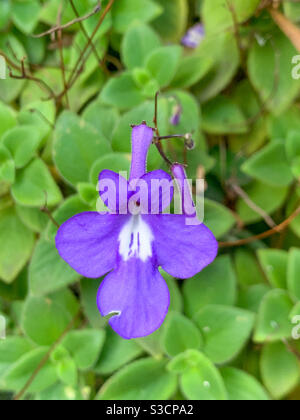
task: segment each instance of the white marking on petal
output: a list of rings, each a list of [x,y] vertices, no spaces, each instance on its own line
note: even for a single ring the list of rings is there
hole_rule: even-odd
[[[120,245],[119,252],[125,262],[134,257],[141,259],[144,262],[152,256],[152,242],[154,238],[151,230],[147,224],[143,220],[140,216],[133,216],[127,224],[123,228],[120,233],[119,238]]]

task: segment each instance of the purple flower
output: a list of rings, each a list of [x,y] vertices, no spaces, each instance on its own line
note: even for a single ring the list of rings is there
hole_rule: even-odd
[[[159,271],[159,266],[173,277],[183,279],[192,277],[213,261],[217,254],[217,242],[210,230],[202,224],[187,223],[187,219],[191,220],[196,217],[191,196],[183,192],[181,185],[185,178],[184,168],[176,164],[172,169],[178,183],[180,193],[185,195],[188,206],[183,206],[185,214],[179,215],[161,214],[170,203],[173,195],[172,187],[166,195],[162,193],[156,181],[172,183],[170,175],[160,169],[146,174],[146,161],[148,150],[153,140],[153,130],[144,123],[133,128],[132,137],[132,162],[129,182],[114,172],[106,170],[99,174],[99,185],[103,180],[115,187],[114,195],[117,200],[109,200],[111,195],[100,188],[100,196],[110,208],[110,213],[87,212],[75,216],[63,224],[58,231],[56,239],[56,246],[61,257],[83,277],[98,278],[107,274],[100,286],[97,298],[98,307],[102,316],[114,314],[109,321],[112,328],[121,336],[126,339],[142,337],[150,334],[160,327],[168,311],[170,299],[169,291],[166,283]],[[137,198],[136,192],[132,188],[132,184],[138,185],[142,182],[149,187],[148,191]],[[157,208],[157,214],[150,214],[146,211],[144,200],[145,196],[149,205]],[[133,213],[127,211],[133,202]]]
[[[172,115],[170,119],[170,124],[176,126],[180,124],[181,117],[182,113],[182,108],[179,104],[175,105],[173,110]]]
[[[185,35],[182,39],[181,43],[186,47],[194,49],[198,47],[203,39],[205,35],[205,32],[204,27],[200,22],[189,29]]]

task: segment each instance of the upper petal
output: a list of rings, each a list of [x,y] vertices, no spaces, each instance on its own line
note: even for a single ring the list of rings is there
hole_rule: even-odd
[[[212,262],[216,258],[218,250],[218,243],[211,231],[203,224],[194,226],[186,224],[186,216],[182,215],[151,215],[147,216],[142,216],[151,227],[155,239],[153,243],[153,249],[156,256],[158,265],[171,275],[182,279],[192,277],[203,269]]]
[[[142,196],[141,202],[142,212],[145,212],[145,214],[157,214],[161,213],[170,206],[173,198],[174,193],[174,189],[172,177],[169,174],[162,170],[156,170],[146,174],[142,176],[137,185],[141,185],[141,190],[140,192]],[[146,202],[147,206],[144,206]]]
[[[104,203],[109,209],[113,214],[127,214],[127,207],[128,200],[131,194],[128,190],[129,186],[128,181],[121,175],[114,172],[110,170],[103,170],[99,175],[99,179],[98,188],[100,197]]]
[[[125,262],[123,260],[117,269],[112,272],[103,280],[98,291],[97,302],[99,310],[104,317],[114,312],[118,312],[118,316],[113,316],[109,321],[112,328],[121,336],[126,339],[130,339],[147,336],[160,327],[168,311],[170,300],[168,286],[151,259],[144,263],[139,258],[133,258]]]
[[[118,257],[118,249],[119,245],[118,238],[120,232],[129,217],[121,215],[100,214],[96,212],[86,212],[77,215],[65,222],[58,230],[56,238],[56,247],[61,257],[74,269],[83,276],[90,278],[99,278],[114,268]]]

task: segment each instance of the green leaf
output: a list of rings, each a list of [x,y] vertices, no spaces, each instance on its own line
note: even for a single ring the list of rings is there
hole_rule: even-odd
[[[129,70],[139,67],[143,67],[146,61],[147,56],[154,50],[161,45],[160,39],[153,29],[147,25],[140,24],[130,27],[126,33],[123,39],[121,52],[123,61]]]
[[[147,59],[145,64],[146,68],[157,81],[160,87],[164,87],[170,84],[176,73],[180,60],[182,53],[182,48],[178,46],[164,46],[156,49],[149,55]]]
[[[273,287],[277,288],[286,289],[287,283],[288,254],[285,250],[267,249],[259,249],[258,252],[258,257],[263,270],[266,276]]]
[[[227,394],[225,386],[219,371],[207,357],[201,353],[195,350],[188,350],[184,353],[182,353],[177,356],[169,363],[168,368],[171,371],[181,373],[179,381],[181,391],[186,398],[192,400],[219,400],[217,401],[227,400]]]
[[[242,308],[250,311],[254,313],[258,313],[260,305],[262,301],[266,294],[270,291],[270,287],[264,284],[256,284],[251,286],[244,290],[240,291],[238,302],[238,306]],[[245,266],[248,267],[250,266]]]
[[[107,375],[111,374],[138,357],[144,352],[139,345],[135,341],[131,340],[125,340],[123,339],[109,327],[107,330],[106,339],[101,353],[100,358],[95,368],[96,372],[101,375]]]
[[[238,355],[246,344],[250,337],[254,324],[255,317],[253,313],[238,308],[218,305],[208,305],[197,313],[194,318],[197,325],[200,329],[204,337],[204,352],[214,363],[221,364],[227,363]]]
[[[181,59],[175,76],[172,82],[172,86],[179,88],[186,88],[192,86],[201,80],[207,73],[212,67],[213,63],[212,59],[196,52],[195,54],[186,56]]]
[[[58,120],[56,125],[55,136],[53,147],[54,160],[57,167],[62,176],[70,183],[75,185],[79,182],[83,182],[88,181],[91,167],[96,160],[102,156],[110,152],[110,146],[107,140],[92,126],[85,121],[69,111],[65,111],[61,115]]]
[[[100,314],[97,306],[96,299],[100,281],[96,281],[93,279],[82,279],[80,284],[81,294],[81,302],[85,314],[91,324],[93,328],[100,328],[104,327],[105,323]]]
[[[27,34],[31,33],[35,27],[38,22],[40,9],[40,4],[35,0],[14,0],[12,4],[12,16],[14,23],[19,30]]]
[[[209,304],[232,305],[235,303],[236,295],[236,278],[231,261],[229,256],[220,256],[213,263],[193,278],[189,279],[184,282],[183,289],[185,308],[186,313],[191,317],[197,313],[201,309]]]
[[[75,361],[71,358],[70,357],[66,357],[57,364],[56,369],[57,374],[60,380],[65,384],[70,386],[74,386],[77,384],[78,378],[78,374],[76,365]]]
[[[96,188],[96,184],[86,183],[78,183],[77,186],[78,193],[80,198],[86,205],[90,206],[91,210],[93,210],[97,208],[97,211],[99,211],[99,207],[96,205],[100,202],[101,206],[104,206],[104,210],[106,208],[105,207],[99,197],[99,194]]]
[[[300,257],[300,249],[298,248],[293,248],[292,250],[291,248],[288,258],[288,264],[287,277],[288,289],[292,296],[293,296],[298,300],[300,300],[300,283],[299,279]]]
[[[202,346],[202,338],[200,332],[193,322],[191,321],[183,315],[177,312],[170,312],[167,320],[164,327],[163,338],[163,344],[167,354],[171,357],[173,357],[189,349],[194,349],[199,350]]]
[[[53,242],[49,242],[43,239],[40,239],[36,246],[29,268],[29,284],[30,290],[33,295],[45,295],[60,289],[78,280],[80,276],[60,257],[54,243]]]
[[[235,268],[237,273],[237,277],[240,285],[245,287],[246,286],[263,283],[266,281],[261,271],[261,269],[253,253],[243,248],[239,248],[235,253]],[[247,267],[247,270],[244,268]]]
[[[85,330],[70,331],[63,341],[62,344],[70,353],[74,360],[78,369],[83,370],[91,369],[96,363],[104,343],[105,338],[105,334],[104,330],[83,329]]]
[[[26,226],[31,230],[37,233],[39,233],[43,232],[49,221],[49,220],[48,216],[39,209],[35,208],[26,207],[18,205],[16,205],[16,210],[19,217],[24,224]]]
[[[216,237],[218,239],[222,237],[232,229],[236,222],[236,220],[232,212],[227,208],[221,204],[212,200],[206,199],[204,205],[204,222],[206,226],[210,228]]]
[[[267,401],[270,399],[265,390],[259,382],[252,376],[246,373],[241,370],[231,367],[226,367],[221,370],[221,373],[229,396],[229,400],[234,401]]]
[[[61,205],[53,214],[54,218],[59,225],[61,225],[69,219],[77,214],[88,211],[90,211],[89,206],[80,199],[78,195],[74,195],[67,198]],[[57,233],[57,227],[53,223],[49,221],[48,227],[45,233],[45,237],[50,241],[54,241],[55,237]]]
[[[150,359],[144,359],[134,362],[120,370],[107,381],[101,389],[96,399],[105,400],[158,400],[156,399],[167,400],[175,393],[177,383],[175,374],[165,370],[166,360],[157,360],[148,358]]]
[[[85,110],[82,115],[83,119],[96,128],[99,132],[102,135],[109,140],[111,140],[114,130],[119,120],[119,114],[116,108],[112,108],[105,106],[97,101],[95,101],[88,106]]]
[[[22,337],[15,336],[13,337],[8,337],[4,340],[0,340],[0,379],[6,371],[25,354],[29,352],[32,348],[32,346],[26,339]]]
[[[198,48],[197,52],[205,57],[210,57],[213,61],[213,65],[211,69],[204,78],[202,78],[196,88],[196,93],[200,100],[204,102],[213,98],[223,90],[230,82],[238,69],[240,58],[236,40],[232,33],[226,31],[224,32],[219,32],[218,36],[207,37],[203,40]]]
[[[8,182],[9,184],[13,184],[15,180],[15,164],[9,151],[3,144],[0,144],[0,181]]]
[[[51,175],[47,167],[43,161],[37,158],[31,162],[28,166],[21,170],[17,175],[16,181],[12,188],[12,194],[17,203],[24,206],[33,207],[41,207],[45,204],[47,195],[47,202],[48,206],[56,206],[62,199],[62,195],[59,189]]]
[[[20,220],[17,215],[14,208],[8,208],[0,211],[0,242],[2,245],[0,248],[0,278],[7,283],[11,283],[21,271],[31,255],[34,243],[34,235]]]
[[[203,129],[207,132],[213,134],[243,133],[247,131],[247,127],[246,120],[242,112],[238,106],[232,101],[228,98],[222,95],[206,103],[203,107]]]
[[[204,0],[203,5],[202,12],[206,30],[208,34],[218,34],[224,30],[229,29],[235,25],[235,21],[241,23],[249,19],[255,13],[260,2],[260,0],[232,0],[230,4],[225,0]]]
[[[11,7],[11,1],[9,0],[2,0],[0,4],[0,29],[1,29],[6,25],[7,25],[10,19]]]
[[[292,329],[292,326],[289,317],[291,311],[293,307],[293,304],[287,292],[277,289],[269,292],[264,298],[260,306],[257,323],[254,335],[254,341],[258,343],[262,343],[266,341],[277,341],[281,339],[290,338]]]
[[[123,74],[114,78],[110,78],[103,88],[100,96],[101,100],[106,104],[113,106],[115,106],[120,109],[128,109],[138,105],[143,102],[144,97],[140,89],[135,83],[134,79],[130,73],[123,73]]]
[[[274,398],[279,399],[283,398],[299,384],[300,376],[299,364],[297,358],[289,351],[287,349],[283,343],[269,343],[264,346],[260,363],[263,382],[267,389]]]
[[[292,58],[298,54],[289,39],[279,31],[272,34],[272,40],[260,46],[258,42],[254,42],[250,50],[248,58],[248,69],[250,78],[254,86],[261,97],[262,101],[266,103],[266,107],[276,115],[280,114],[287,109],[298,94],[300,89],[300,81],[294,79],[291,75],[291,66]],[[280,50],[280,55],[275,52]]]
[[[22,320],[22,328],[27,336],[35,343],[44,346],[52,345],[62,334],[71,320],[70,315],[64,307],[49,298],[35,297],[29,297],[25,303]]]
[[[136,21],[145,23],[149,22],[159,15],[162,11],[162,8],[151,0],[120,0],[114,3],[112,11],[113,25],[114,29],[118,32],[124,33],[129,27],[131,25]]]
[[[253,182],[249,187],[245,188],[245,191],[252,201],[260,208],[270,215],[281,206],[284,202],[288,191],[286,187],[277,187],[269,185],[259,182]],[[256,222],[262,220],[262,216],[249,207],[245,201],[241,197],[237,204],[237,210],[241,220],[247,224],[255,223]]]
[[[285,147],[283,143],[278,141],[279,142],[274,141],[268,145],[254,155],[242,165],[242,169],[246,174],[267,184],[280,187],[288,186],[293,180],[293,176],[288,162],[285,156]]]
[[[90,176],[90,182],[94,185],[98,185],[98,179],[99,175],[103,170],[108,169],[115,172],[119,173],[120,171],[125,172],[129,175],[130,163],[130,156],[123,153],[113,153],[105,156],[97,160],[93,165],[91,169]]]
[[[20,66],[20,62],[17,58],[23,57],[27,55],[25,50],[23,46],[17,38],[11,33],[0,36],[0,48],[6,55],[10,61],[11,61],[19,67]],[[18,80],[10,78],[9,69],[6,65],[6,79],[0,81],[1,85],[0,94],[0,99],[7,103],[13,102],[19,95],[27,80]],[[11,118],[11,115],[8,116],[8,122]],[[3,127],[6,128],[6,122]],[[3,131],[1,127],[0,132]],[[0,110],[0,115],[2,113]]]
[[[25,385],[34,372],[46,355],[48,351],[48,348],[37,348],[20,357],[18,361],[10,366],[10,369],[8,370],[0,381],[0,388],[12,391],[20,391]],[[38,392],[42,391],[55,383],[57,379],[55,368],[48,360],[39,371],[39,372],[35,379],[26,392]]]
[[[16,118],[16,114],[14,110],[0,101],[0,140],[1,138],[5,132],[11,129],[16,126],[17,122]]]
[[[184,33],[187,24],[188,16],[188,3],[184,0],[154,0],[164,9],[162,14],[152,22],[152,24],[165,41],[171,41],[175,42],[180,40]]]
[[[16,168],[22,168],[28,164],[34,155],[38,148],[40,143],[40,136],[35,127],[33,126],[24,126],[22,127],[16,127],[6,132],[2,139],[3,143],[11,153],[14,159],[15,164]]]

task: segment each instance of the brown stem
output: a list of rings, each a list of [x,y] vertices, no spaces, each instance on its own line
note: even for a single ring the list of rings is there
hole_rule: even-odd
[[[65,92],[66,103],[68,108],[70,109],[70,105],[68,95],[67,84],[65,67],[64,62],[63,49],[63,45],[62,32],[61,28],[60,28],[57,33],[58,44],[60,57],[60,66],[62,74],[62,79]],[[61,25],[62,13],[62,3],[59,8],[58,16],[57,21],[59,27]]]
[[[98,63],[101,68],[101,59],[98,54],[97,50],[93,42],[91,42],[91,46]],[[81,29],[87,40],[90,40],[90,38],[82,22],[82,21],[77,22],[79,23]],[[73,10],[77,17],[78,18],[80,18],[79,14],[77,10],[73,0],[70,0],[70,3]]]
[[[50,35],[58,31],[61,31],[70,27],[77,23],[79,23],[90,18],[92,16],[99,12],[101,10],[101,6],[99,3],[94,9],[93,11],[82,17],[77,18],[63,25],[58,24],[58,25],[45,32],[35,35],[31,35],[35,38],[40,38],[45,36]]]
[[[300,215],[300,207],[298,207],[284,222],[277,226],[269,230],[258,235],[253,236],[248,238],[231,242],[220,242],[219,245],[221,248],[234,247],[246,245],[253,242],[260,240],[265,239],[277,233],[280,233],[287,228],[294,219],[299,215]]]
[[[86,61],[88,58],[90,54],[85,54],[85,53],[89,48],[92,44],[93,40],[95,37],[106,16],[109,12],[111,9],[113,5],[115,0],[110,0],[102,14],[97,25],[94,30],[92,34],[89,38],[87,43],[82,53],[79,57],[73,69],[69,78],[68,83],[67,89],[71,89],[77,80],[83,69]],[[63,96],[64,96],[65,92],[64,91],[57,97],[59,98]]]
[[[25,394],[41,370],[47,362],[52,353],[56,348],[63,340],[68,333],[73,327],[76,321],[80,314],[80,310],[68,325],[64,331],[61,335],[53,344],[50,348],[49,350],[40,362],[24,386],[21,390],[14,398],[16,401],[21,399]]]

